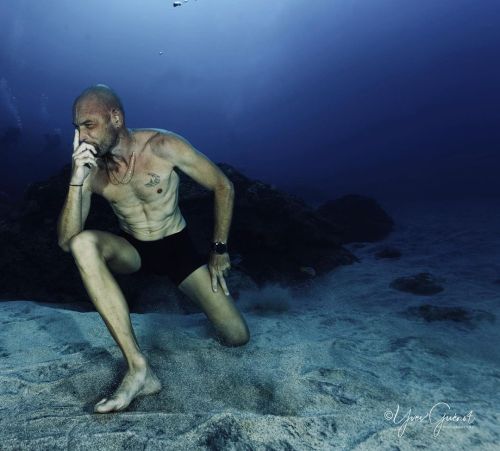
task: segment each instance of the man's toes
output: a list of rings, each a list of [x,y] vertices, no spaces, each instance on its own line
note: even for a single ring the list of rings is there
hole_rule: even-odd
[[[96,407],[100,405],[106,401],[107,399],[108,398],[104,398],[96,404]]]
[[[113,410],[117,410],[115,409],[120,406],[121,402],[117,399],[113,399],[113,398],[106,401],[107,398],[105,398],[95,405],[94,410],[96,412],[101,413],[105,413]]]
[[[94,408],[94,412],[98,412],[98,408],[99,408],[104,405],[104,404],[107,400],[107,398],[103,398],[102,400],[95,404]]]

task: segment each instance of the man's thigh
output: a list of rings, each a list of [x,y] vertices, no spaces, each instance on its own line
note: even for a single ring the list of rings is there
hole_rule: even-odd
[[[217,292],[213,293],[210,273],[207,265],[203,265],[195,270],[180,284],[178,288],[203,310],[212,323],[219,329],[224,329],[227,327],[237,328],[246,327],[246,324],[241,314],[237,308],[231,296],[226,296],[221,286],[218,286]]]
[[[109,269],[113,272],[121,274],[127,274],[132,273],[140,269],[141,265],[141,257],[137,250],[124,238],[106,231],[88,229],[81,232],[71,239],[70,246],[72,252],[91,253],[95,248],[98,253],[105,261]]]

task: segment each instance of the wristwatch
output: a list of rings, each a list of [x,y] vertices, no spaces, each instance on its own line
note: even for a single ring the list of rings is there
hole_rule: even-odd
[[[211,247],[211,251],[212,251],[218,254],[223,254],[227,252],[227,244],[223,242],[217,241],[216,242],[212,242]]]

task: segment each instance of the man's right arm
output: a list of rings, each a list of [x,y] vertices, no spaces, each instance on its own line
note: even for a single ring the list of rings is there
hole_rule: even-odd
[[[84,142],[80,143],[79,129],[76,127],[73,143],[73,147],[71,177],[70,184],[63,208],[60,214],[57,225],[58,243],[61,248],[66,252],[70,252],[69,243],[71,239],[82,231],[90,208],[90,202],[92,191],[90,183],[92,167],[97,167],[95,156],[96,150],[94,146]],[[71,186],[73,185],[82,185],[80,186]]]
[[[58,244],[65,252],[69,252],[69,242],[71,238],[82,231],[90,209],[91,199],[92,192],[89,185],[89,176],[84,181],[82,186],[69,186],[68,193],[62,210],[59,217],[57,229],[58,237]]]

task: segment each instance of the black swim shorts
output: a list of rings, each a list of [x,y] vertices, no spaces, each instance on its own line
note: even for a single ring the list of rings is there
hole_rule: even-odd
[[[140,273],[145,273],[168,276],[173,283],[177,286],[189,275],[195,270],[201,266],[208,263],[208,258],[199,253],[195,247],[186,225],[181,231],[167,236],[161,239],[152,241],[145,241],[139,240],[121,229],[119,235],[124,238],[135,247],[141,257],[141,264]]]

